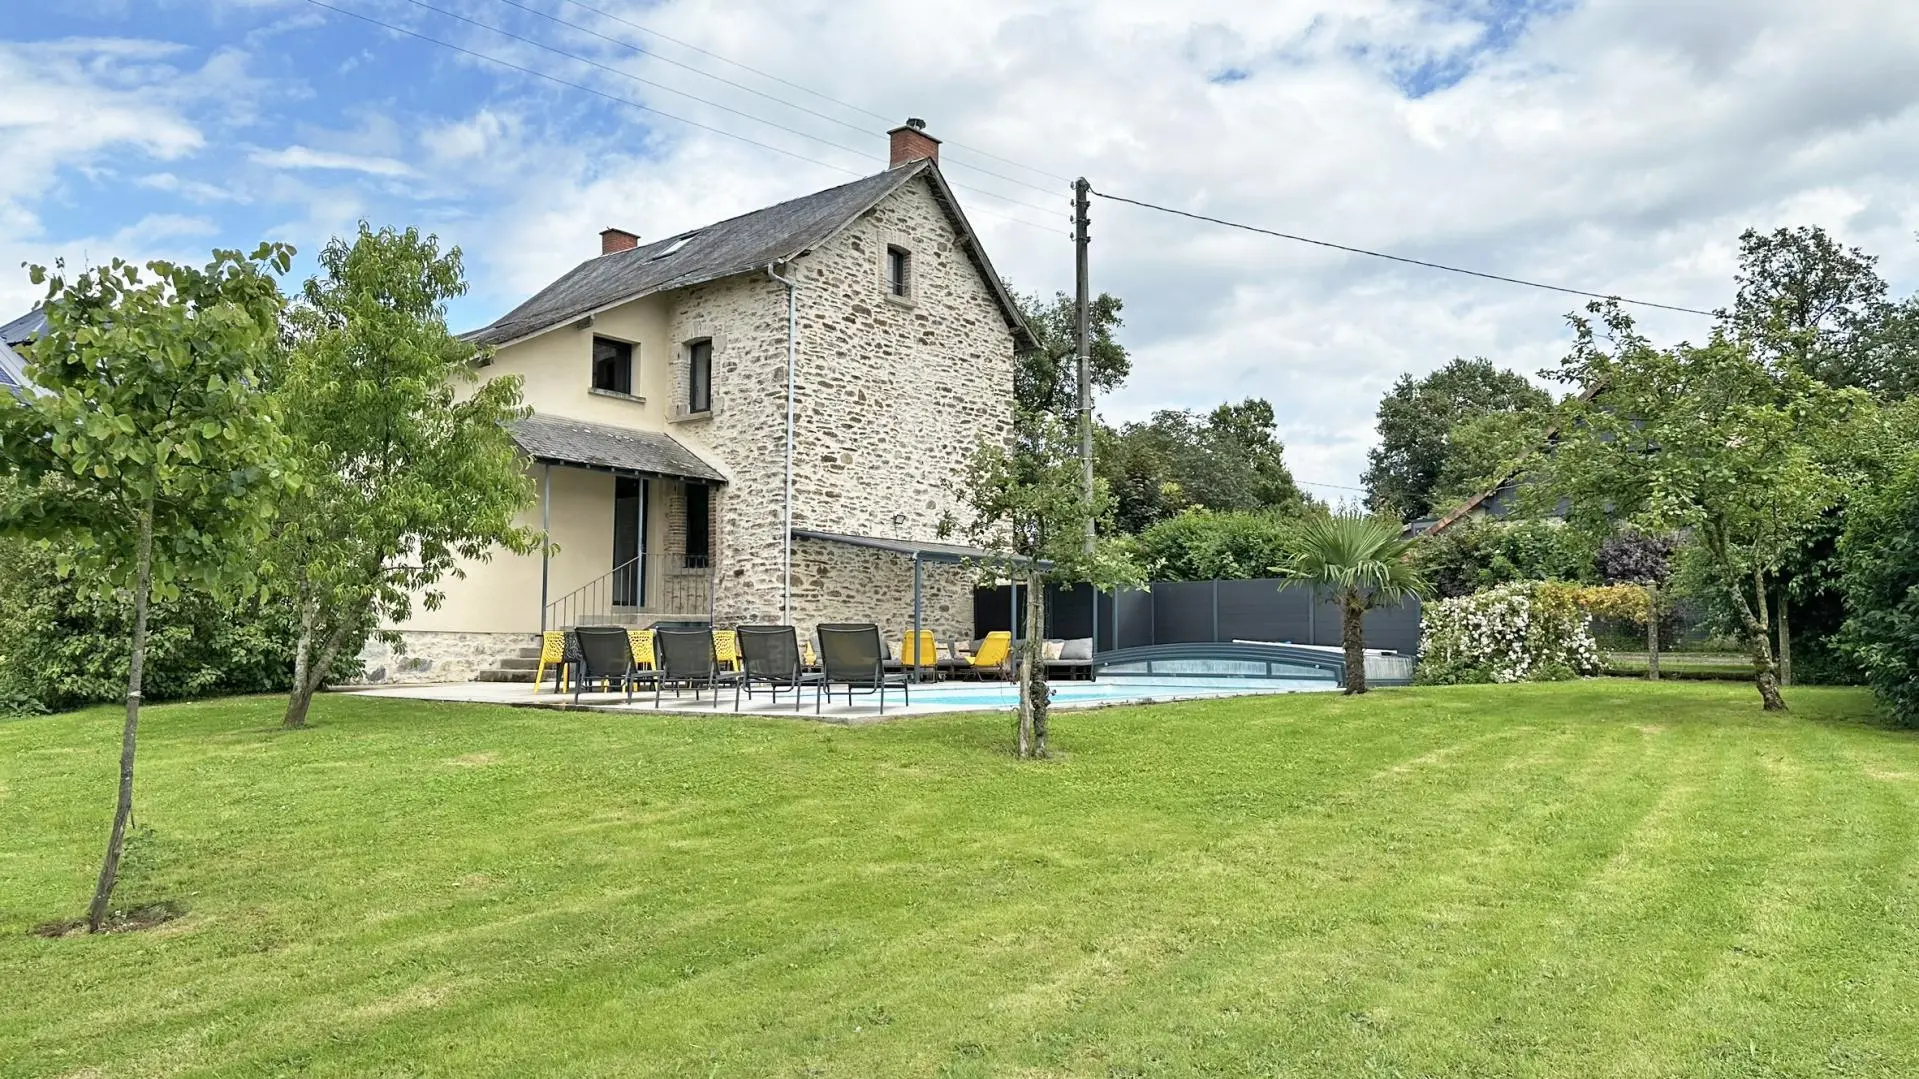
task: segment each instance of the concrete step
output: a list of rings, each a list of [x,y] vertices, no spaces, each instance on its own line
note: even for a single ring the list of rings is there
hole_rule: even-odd
[[[537,662],[542,653],[542,648],[538,646],[530,646],[518,650],[510,654],[509,658],[533,660]]]
[[[532,671],[537,670],[539,663],[538,653],[535,649],[535,654],[531,656],[520,655],[503,657],[496,660],[493,665],[494,669],[504,671]]]
[[[494,669],[481,670],[475,677],[475,681],[497,683],[517,683],[530,684],[534,682],[534,669]]]

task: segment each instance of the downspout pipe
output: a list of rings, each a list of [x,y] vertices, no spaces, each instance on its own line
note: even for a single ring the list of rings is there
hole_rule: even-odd
[[[785,413],[783,526],[781,560],[782,584],[782,622],[788,625],[793,624],[791,587],[792,583],[795,429],[797,348],[797,297],[799,286],[797,282],[777,273],[778,262],[768,262],[765,272],[773,281],[785,287],[787,295],[787,367]]]

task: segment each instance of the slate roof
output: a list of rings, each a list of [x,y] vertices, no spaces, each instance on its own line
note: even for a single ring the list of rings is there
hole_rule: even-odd
[[[536,415],[514,423],[510,430],[516,443],[536,460],[547,462],[725,484],[727,478],[669,435],[556,417]]]
[[[923,174],[931,179],[935,192],[958,223],[964,245],[1000,301],[1008,323],[1024,344],[1031,338],[1002,282],[979,246],[952,193],[932,163],[923,160],[628,250],[585,261],[491,324],[463,336],[477,345],[504,345],[607,308],[651,294],[695,285],[785,262],[822,243],[880,201]]]
[[[37,307],[27,313],[0,326],[0,343],[11,346],[26,343],[37,337],[45,328],[47,324],[46,315]]]

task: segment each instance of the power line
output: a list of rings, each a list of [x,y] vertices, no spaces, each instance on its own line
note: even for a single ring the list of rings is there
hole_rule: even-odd
[[[378,27],[521,73],[674,121],[727,138],[851,176],[861,177],[864,173],[666,111],[614,94],[439,39],[426,34],[320,0],[306,0],[310,5],[351,17]],[[1052,233],[1056,228],[1019,217],[978,207],[977,212]],[[802,132],[792,132],[807,138]]]
[[[1567,294],[1677,312],[1716,317],[1716,312],[1648,301],[1630,299],[1614,294],[1601,293],[1549,284],[1390,254],[1268,229],[1101,192],[1094,191],[1095,195],[1113,201],[1200,221],[1311,245],[1490,280]]]
[[[840,100],[803,85],[663,33],[626,18],[593,6],[580,0],[562,0],[564,2],[673,44],[810,95],[821,100],[890,124],[895,119],[851,103]],[[948,146],[1023,169],[1063,183],[1071,183],[1070,178],[957,142],[949,142]]]
[[[799,131],[776,122],[598,62],[571,52],[418,0],[407,0],[417,7],[440,14],[649,86],[848,152],[859,154],[863,152],[825,138]],[[874,136],[883,134],[782,99],[621,40],[513,0],[498,0],[506,5],[613,44],[642,56],[675,66],[776,103],[842,126],[863,135]],[[961,166],[987,176],[1049,194],[1057,194],[1055,189],[1047,188],[959,161]],[[1044,213],[1054,212],[1047,208],[987,190],[954,183],[971,191]]]
[[[825,146],[864,157],[864,151],[783,125],[777,122],[692,94],[493,25],[436,6],[423,0],[406,0],[417,8],[445,16],[623,78],[804,138],[813,140]],[[955,186],[1043,213],[1051,212],[1047,208],[982,189],[955,182]]]
[[[827,121],[860,134],[869,136],[881,134],[866,126],[854,123],[725,77],[580,24],[562,18],[517,0],[498,0],[498,2],[548,21],[631,51],[646,58],[682,69],[696,75],[745,92],[786,108]],[[989,177],[1024,187],[1050,195],[1057,194],[1057,188],[1043,186],[961,161],[955,163]],[[648,33],[655,33],[629,21],[584,5],[578,5]],[[657,35],[676,44],[684,44],[663,35]],[[755,71],[764,77],[777,78]],[[682,92],[668,88],[670,92]]]

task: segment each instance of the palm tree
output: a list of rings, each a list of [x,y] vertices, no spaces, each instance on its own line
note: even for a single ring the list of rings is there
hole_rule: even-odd
[[[1331,593],[1342,612],[1342,635],[1346,666],[1345,692],[1349,694],[1366,693],[1363,626],[1364,611],[1380,604],[1396,604],[1410,597],[1429,597],[1431,588],[1407,557],[1414,541],[1402,536],[1400,523],[1386,518],[1355,513],[1340,513],[1308,519],[1295,541],[1297,552],[1284,568],[1289,576],[1307,580]]]

